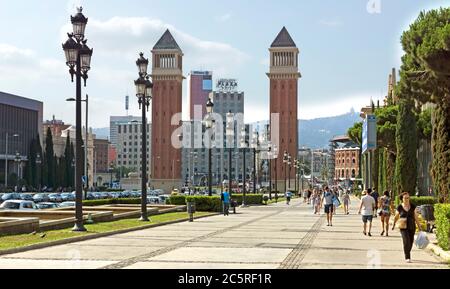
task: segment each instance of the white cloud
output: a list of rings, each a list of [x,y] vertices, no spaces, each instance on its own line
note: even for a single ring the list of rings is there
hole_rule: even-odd
[[[220,16],[219,16],[216,18],[218,22],[226,22],[232,18],[232,14],[231,13],[228,13],[224,14]]]
[[[86,33],[89,40],[88,44],[93,47],[95,55],[93,61],[98,57],[104,59],[115,59],[115,62],[119,62],[123,65],[134,62],[138,52],[143,51],[149,56],[151,50],[154,45],[162,35],[166,29],[170,30],[185,55],[184,59],[185,63],[184,67],[188,67],[194,69],[198,67],[206,67],[212,70],[217,74],[226,76],[230,75],[245,63],[249,59],[248,55],[226,43],[213,41],[203,40],[179,30],[173,26],[158,19],[152,19],[144,17],[114,17],[105,21],[90,19]],[[67,38],[66,32],[72,29],[69,24],[61,28],[61,41],[65,41]]]
[[[320,20],[319,23],[323,26],[331,27],[335,27],[342,26],[343,24],[343,22],[334,20]]]

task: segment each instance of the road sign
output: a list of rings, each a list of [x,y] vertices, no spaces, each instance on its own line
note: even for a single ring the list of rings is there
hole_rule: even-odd
[[[367,115],[365,120],[364,121],[363,125],[362,140],[362,152],[363,154],[367,152],[368,151],[372,151],[376,149],[377,147],[377,123],[376,116],[374,115]]]

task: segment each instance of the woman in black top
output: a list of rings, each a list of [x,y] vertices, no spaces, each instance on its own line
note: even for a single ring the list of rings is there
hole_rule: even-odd
[[[416,210],[416,206],[410,203],[410,197],[409,193],[405,192],[400,195],[400,199],[402,202],[402,204],[398,206],[392,230],[394,230],[396,223],[400,220],[399,226],[403,241],[404,252],[405,254],[405,258],[408,263],[411,263],[411,252],[414,242],[414,237],[416,230],[416,223],[420,232],[421,228]]]

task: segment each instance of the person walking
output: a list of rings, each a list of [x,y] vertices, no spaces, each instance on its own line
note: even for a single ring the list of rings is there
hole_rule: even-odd
[[[375,207],[375,199],[370,195],[369,191],[364,191],[363,194],[364,195],[361,200],[360,208],[359,209],[358,214],[362,215],[363,225],[364,229],[363,234],[372,237],[371,233],[373,217],[373,211]],[[367,233],[367,230],[367,223],[369,223],[369,229]]]
[[[304,190],[302,194],[303,195],[304,203],[307,203],[308,195],[308,191],[306,190]]]
[[[308,197],[307,195],[308,201],[308,205],[312,204],[311,203],[312,191],[310,190],[308,190]]]
[[[376,219],[377,217],[377,213],[379,206],[378,207],[379,201],[379,195],[377,191],[377,189],[375,189],[369,194],[373,197],[375,201],[374,213],[373,214]]]
[[[379,205],[378,207],[380,208],[379,213],[381,219],[382,231],[381,236],[384,236],[385,233],[387,238],[389,235],[389,222],[391,214],[391,200],[389,191],[385,191],[383,195],[379,200]]]
[[[286,201],[287,205],[290,205],[290,202],[292,197],[292,193],[291,191],[287,191],[286,194]]]
[[[332,192],[329,188],[330,187],[326,187],[322,197],[321,206],[324,206],[324,210],[326,215],[327,215],[327,219],[328,225],[326,226],[333,226],[332,222],[333,218],[334,206],[333,202],[333,198],[334,194]]]
[[[225,191],[221,194],[221,199],[223,203],[223,210],[224,216],[229,216],[230,201],[231,199],[229,192]]]
[[[320,192],[316,189],[315,188],[312,198],[312,200],[314,208],[314,214],[319,214],[320,216],[321,202],[321,190]]]
[[[395,230],[395,226],[398,221],[398,227],[402,236],[405,259],[407,263],[411,263],[411,253],[414,241],[414,237],[416,230],[416,224],[420,233],[421,227],[415,205],[411,204],[410,199],[410,194],[407,192],[405,192],[400,195],[400,200],[402,203],[398,206],[395,218],[394,219],[392,230]]]
[[[349,208],[350,202],[351,204],[349,190],[348,190],[343,194],[342,199],[342,200],[344,207],[344,213],[345,215],[349,215],[350,214],[349,212]]]

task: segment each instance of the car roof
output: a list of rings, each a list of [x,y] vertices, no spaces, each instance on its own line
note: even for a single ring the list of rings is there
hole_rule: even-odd
[[[31,201],[19,200],[7,200],[9,201],[5,201],[5,203],[19,203],[17,204],[24,203],[32,203]]]

